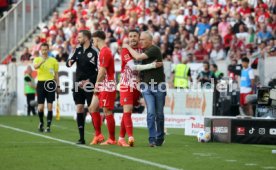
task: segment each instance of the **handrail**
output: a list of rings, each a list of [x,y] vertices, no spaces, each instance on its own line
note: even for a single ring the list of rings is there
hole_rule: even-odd
[[[0,20],[0,37],[1,41],[0,46],[0,62],[2,62],[9,54],[13,54],[25,41],[35,30],[38,24],[44,20],[50,13],[52,11],[59,5],[62,0],[19,0]],[[34,18],[36,19],[29,19]]]
[[[7,13],[4,15],[2,15],[4,16],[0,18],[0,22],[6,18],[12,11],[16,9],[19,4],[20,3],[24,0],[22,0],[18,1],[15,5],[14,4],[12,8],[5,12]]]

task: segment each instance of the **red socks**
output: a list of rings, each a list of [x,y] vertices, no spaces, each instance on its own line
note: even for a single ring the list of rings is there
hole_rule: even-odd
[[[124,121],[125,114],[123,114],[123,116],[121,120],[120,133],[120,137],[123,138],[125,137],[126,131]]]
[[[121,122],[120,133],[120,137],[124,138],[126,133],[127,133],[129,137],[133,136],[133,125],[131,117],[131,112],[126,112],[125,114],[124,112]],[[93,121],[92,121],[95,131],[95,135],[97,136],[101,134],[101,117],[99,112],[92,112],[91,115]],[[111,115],[108,115],[105,117],[107,122],[107,126],[109,133],[109,137],[110,139],[115,140],[115,122],[114,117],[111,113]]]
[[[113,114],[109,115],[106,116],[107,126],[109,133],[109,137],[111,140],[115,140],[115,122]]]
[[[126,131],[129,137],[133,136],[133,125],[131,117],[131,112],[127,112],[125,113],[124,114],[123,119]]]
[[[94,112],[90,114],[92,118],[92,123],[94,127],[95,131],[95,135],[97,136],[101,134],[101,117],[99,112]]]

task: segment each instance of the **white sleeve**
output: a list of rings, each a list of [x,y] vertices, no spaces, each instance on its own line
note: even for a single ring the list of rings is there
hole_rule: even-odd
[[[252,69],[250,69],[249,72],[249,77],[250,79],[254,79],[255,78],[254,73]]]
[[[134,64],[134,60],[129,60],[127,63],[127,67],[128,65],[130,69],[134,71],[138,71],[147,70],[151,69],[156,68],[155,64],[153,63],[142,65],[136,65]]]

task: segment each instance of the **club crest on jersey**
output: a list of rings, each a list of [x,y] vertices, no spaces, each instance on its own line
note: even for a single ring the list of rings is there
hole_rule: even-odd
[[[87,54],[88,58],[90,58],[94,55],[91,53],[89,53]]]

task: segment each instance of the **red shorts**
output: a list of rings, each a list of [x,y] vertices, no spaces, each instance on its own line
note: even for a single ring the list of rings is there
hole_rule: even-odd
[[[111,92],[103,91],[99,93],[98,92],[99,106],[101,108],[105,107],[108,108],[109,110],[113,110],[114,109],[114,105],[116,98],[116,91]]]
[[[129,87],[127,88],[122,88],[121,86],[120,91],[120,103],[122,106],[127,105],[131,105],[135,106],[139,105],[140,94],[142,94],[138,90],[134,88],[130,89]]]
[[[253,94],[252,90],[251,92],[247,93],[240,93],[240,106],[245,106],[246,104],[246,96],[249,95]]]

